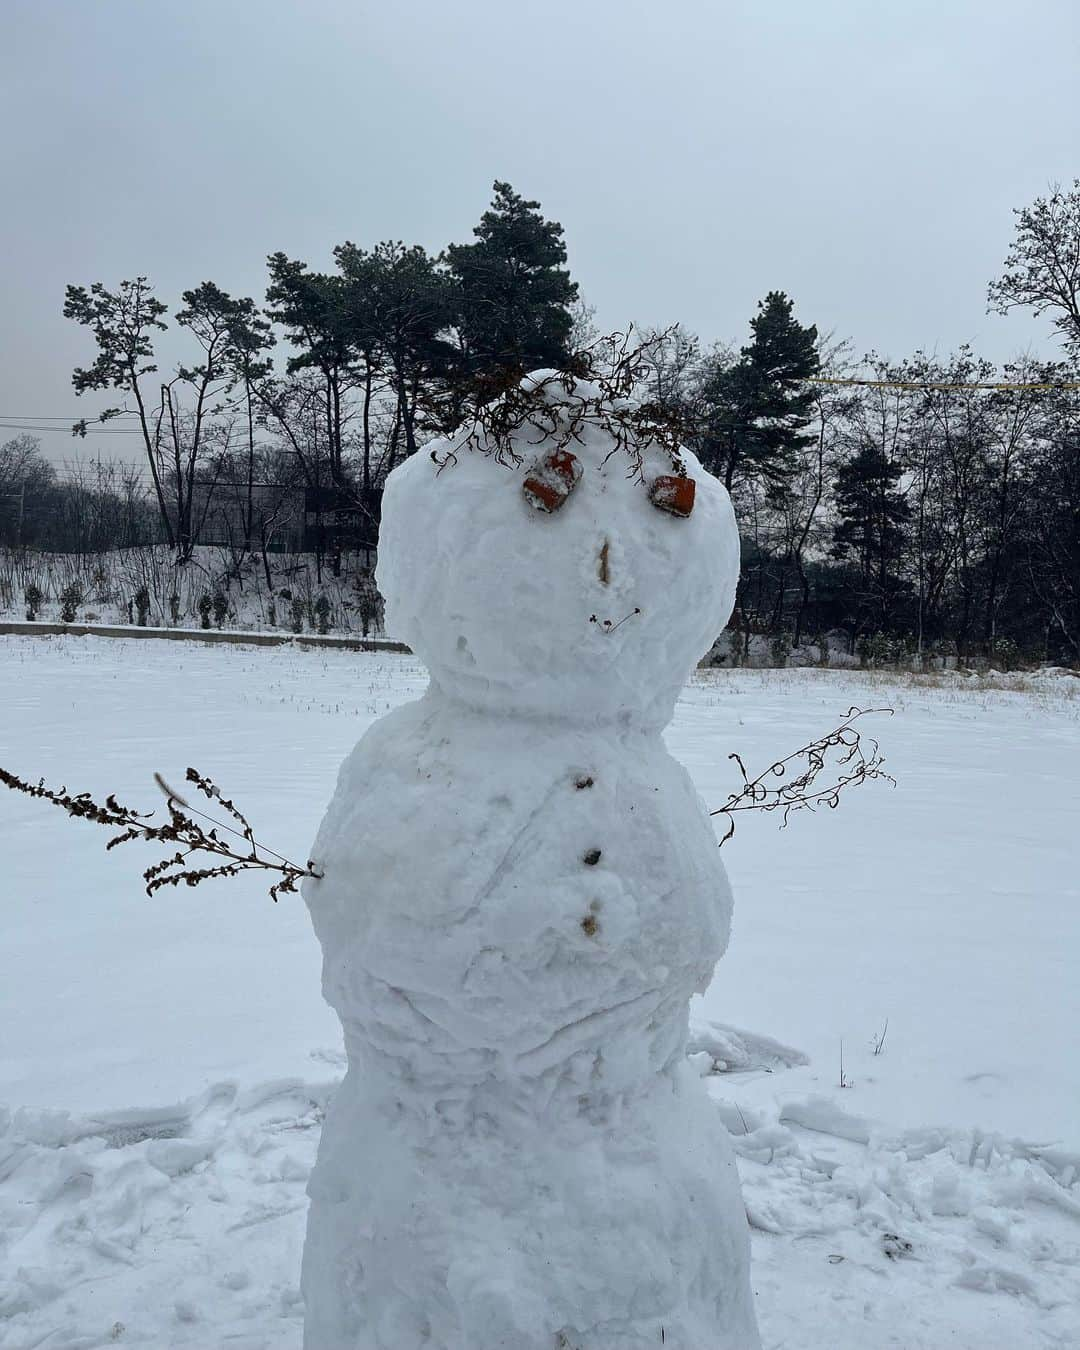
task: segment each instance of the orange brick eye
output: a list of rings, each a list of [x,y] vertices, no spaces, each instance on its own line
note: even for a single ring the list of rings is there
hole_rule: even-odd
[[[538,510],[550,513],[560,509],[576,486],[582,475],[582,467],[577,457],[568,450],[560,449],[553,452],[542,459],[533,467],[523,484],[523,491],[527,501]]]
[[[690,515],[694,507],[696,488],[695,479],[671,475],[663,475],[656,478],[651,485],[649,491],[649,498],[655,506],[675,516],[684,518]]]

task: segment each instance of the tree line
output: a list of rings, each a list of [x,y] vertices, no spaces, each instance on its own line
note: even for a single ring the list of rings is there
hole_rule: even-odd
[[[854,357],[849,345],[799,321],[791,298],[773,290],[757,305],[744,346],[706,345],[680,325],[644,332],[647,396],[678,420],[693,451],[733,494],[745,554],[734,622],[743,653],[765,640],[776,654],[841,642],[868,661],[952,655],[961,660],[1080,662],[1080,390],[1068,387],[1080,379],[1080,182],[1020,209],[1002,275],[989,285],[989,308],[1003,313],[1019,305],[1050,316],[1062,346],[1057,360],[1018,358],[999,370],[965,346],[950,356]],[[49,468],[24,438],[0,448],[0,541],[12,542],[15,498],[21,542],[47,548],[94,548],[160,538],[184,562],[215,519],[225,520],[236,555],[266,551],[298,491],[315,523],[314,548],[336,568],[344,548],[373,545],[386,473],[433,434],[455,429],[475,409],[535,367],[569,368],[596,334],[568,269],[563,226],[499,181],[470,241],[433,253],[397,242],[338,245],[327,273],[278,252],[269,257],[265,305],[232,296],[211,281],[183,293],[173,320],[191,344],[194,359],[164,379],[158,373],[153,343],[168,314],[146,279],[68,287],[64,314],[88,329],[96,356],[72,375],[76,392],[115,391],[118,402],[96,420],[135,430],[145,452],[145,474],[97,484],[49,483]]]
[[[749,343],[736,355],[697,352],[692,339],[675,331],[658,357],[668,396],[683,399],[696,453],[731,488],[740,524],[744,555],[734,625],[746,653],[755,637],[767,638],[775,660],[809,644],[820,649],[838,641],[867,662],[926,661],[929,657],[983,658],[999,665],[1040,661],[1080,664],[1080,386],[1076,357],[1067,351],[1057,362],[1019,358],[999,370],[964,347],[946,359],[917,353],[897,363],[871,354],[858,362],[864,384],[824,383],[853,377],[854,366],[845,344],[831,343],[797,322],[787,297],[775,292],[761,303]]]
[[[347,240],[333,249],[334,270],[323,274],[280,252],[270,255],[265,309],[208,281],[185,293],[173,320],[193,345],[194,360],[158,382],[153,342],[168,310],[142,276],[111,290],[101,283],[68,287],[64,312],[94,336],[96,360],[72,374],[76,392],[117,391],[123,401],[98,416],[99,424],[123,417],[141,437],[165,540],[182,560],[190,557],[206,520],[208,485],[300,480],[324,525],[317,544],[340,560],[339,518],[364,522],[373,541],[377,526],[381,485],[392,468],[434,432],[458,425],[468,407],[492,397],[504,372],[566,363],[571,350],[577,287],[568,274],[562,227],[500,181],[490,209],[482,217],[469,244],[451,244],[437,256],[416,245],[384,241],[367,250]],[[254,491],[239,519],[242,548],[252,549],[259,527]],[[281,334],[289,354],[277,370],[270,354]]]

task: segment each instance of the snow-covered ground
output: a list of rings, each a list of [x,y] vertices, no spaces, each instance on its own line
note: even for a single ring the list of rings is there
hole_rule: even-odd
[[[840,672],[701,671],[685,692],[666,740],[714,806],[736,785],[731,750],[754,769],[834,725],[850,705],[894,707],[896,716],[874,720],[898,787],[867,785],[817,817],[742,816],[724,855],[737,898],[733,944],[699,1007],[694,1064],[727,1068],[708,1081],[736,1145],[754,1237],[754,1279],[764,1343],[771,1350],[853,1350],[1080,1346],[1080,870],[1075,824],[1080,818],[1080,681],[1063,675],[1016,679],[1012,691],[954,678],[932,683]],[[337,1021],[320,999],[318,949],[299,899],[270,903],[257,877],[143,896],[139,845],[104,853],[105,833],[18,794],[0,797],[0,1104],[0,1231],[0,1347],[15,1350],[132,1346],[299,1347],[302,1312],[297,1287],[308,1175],[324,1105],[343,1064]],[[421,692],[426,676],[413,657],[90,639],[0,638],[0,765],[27,776],[154,806],[153,770],[178,780],[189,763],[209,774],[247,811],[260,837],[283,854],[304,858],[344,754],[374,717]],[[710,1021],[752,1029],[753,1036],[707,1029]]]

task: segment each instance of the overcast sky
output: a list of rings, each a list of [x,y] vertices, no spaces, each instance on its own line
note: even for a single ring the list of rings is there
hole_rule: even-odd
[[[70,369],[93,358],[88,334],[61,316],[64,285],[147,274],[173,311],[182,289],[210,278],[232,293],[263,297],[265,254],[277,250],[327,268],[334,243],[399,238],[434,248],[466,238],[502,177],[564,224],[572,271],[602,327],[680,320],[706,338],[743,339],[757,300],[772,287],[793,295],[799,318],[852,339],[856,349],[899,357],[919,347],[945,352],[965,340],[998,362],[1019,350],[1056,351],[1045,321],[985,316],[985,284],[998,272],[1012,233],[1011,209],[1080,174],[1080,2],[1070,0],[626,0],[0,0],[0,417],[67,418],[105,405],[73,394]],[[53,458],[133,445],[104,437],[84,447],[59,434],[44,438]],[[183,353],[165,346],[163,366]]]

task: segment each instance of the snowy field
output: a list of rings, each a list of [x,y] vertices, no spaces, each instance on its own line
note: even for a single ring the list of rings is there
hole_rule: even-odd
[[[1080,681],[1063,675],[1018,679],[1010,691],[956,678],[929,685],[898,678],[818,671],[705,671],[687,687],[666,740],[714,807],[737,785],[730,750],[754,770],[836,724],[850,705],[894,707],[895,717],[872,719],[898,787],[869,784],[818,816],[744,816],[724,855],[737,897],[732,946],[695,1015],[695,1062],[704,1072],[735,1140],[753,1232],[755,1293],[768,1350],[991,1350],[1080,1345],[1080,773]],[[105,833],[22,796],[7,793],[0,801],[0,1339],[3,1350],[82,1350],[107,1345],[299,1349],[302,1311],[297,1287],[306,1195],[322,1111],[344,1062],[337,1023],[320,998],[318,949],[299,899],[270,903],[257,877],[143,896],[139,844],[105,854]],[[413,657],[73,638],[0,638],[0,764],[22,775],[155,806],[152,771],[178,781],[189,763],[211,776],[249,815],[260,838],[285,855],[304,859],[344,754],[374,717],[421,692],[426,676]]]

